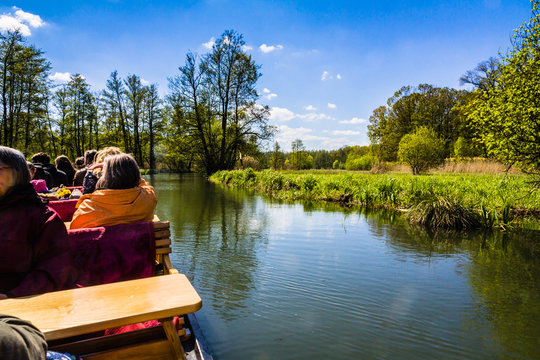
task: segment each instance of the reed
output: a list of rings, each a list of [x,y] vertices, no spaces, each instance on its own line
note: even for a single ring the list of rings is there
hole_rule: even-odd
[[[475,226],[487,228],[500,226],[506,228],[527,217],[532,217],[534,221],[538,222],[540,211],[540,190],[525,197],[530,189],[529,178],[521,174],[496,175],[484,174],[440,173],[430,175],[414,176],[407,174],[374,174],[367,172],[327,171],[285,171],[281,172],[269,170],[257,171],[245,170],[221,171],[211,176],[210,180],[230,186],[249,188],[265,193],[274,198],[286,200],[316,200],[339,203],[348,206],[387,208],[401,210],[411,210],[411,221],[441,227],[469,228]]]

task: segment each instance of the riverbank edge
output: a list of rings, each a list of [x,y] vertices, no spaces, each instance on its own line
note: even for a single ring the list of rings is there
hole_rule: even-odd
[[[452,175],[445,177],[423,177],[404,174],[382,175],[349,172],[343,173],[317,174],[301,172],[285,172],[269,170],[257,171],[247,169],[239,170],[220,171],[210,176],[209,181],[235,188],[251,189],[275,199],[298,201],[316,201],[324,203],[335,203],[347,208],[382,208],[395,211],[404,215],[411,222],[429,227],[450,229],[499,228],[506,230],[511,228],[540,230],[540,209],[537,205],[537,195],[530,204],[507,199],[518,199],[517,193],[512,195],[507,189],[503,189],[504,200],[495,199],[493,195],[502,191],[498,187],[514,188],[514,192],[525,191],[526,181],[518,183],[513,179],[502,178],[504,182],[495,177],[497,185],[490,184],[482,177],[464,174]],[[481,196],[489,193],[493,196]],[[510,186],[505,182],[512,182]],[[459,189],[453,189],[459,185]]]

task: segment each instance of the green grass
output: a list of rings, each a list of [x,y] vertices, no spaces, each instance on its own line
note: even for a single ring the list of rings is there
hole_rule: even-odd
[[[254,189],[275,198],[289,200],[316,200],[342,203],[348,206],[377,207],[412,211],[414,215],[409,215],[410,221],[438,227],[471,228],[469,227],[518,226],[527,218],[526,224],[538,224],[538,213],[540,213],[540,191],[525,196],[530,189],[530,178],[524,175],[489,175],[454,173],[444,173],[415,176],[401,173],[389,174],[373,174],[365,172],[329,171],[304,172],[290,171],[279,172],[268,170],[257,172],[250,169],[244,170],[220,171],[210,177],[211,181],[234,187]]]

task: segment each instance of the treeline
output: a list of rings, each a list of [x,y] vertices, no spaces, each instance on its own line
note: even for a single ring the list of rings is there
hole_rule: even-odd
[[[240,154],[255,154],[258,150],[260,141],[272,136],[274,128],[267,124],[269,108],[255,104],[259,97],[255,87],[260,74],[259,67],[243,49],[245,44],[241,35],[232,31],[225,31],[209,53],[199,57],[191,53],[187,55],[185,65],[179,68],[180,73],[169,80],[170,91],[164,98],[160,97],[156,84],[145,85],[139,75],[131,74],[122,79],[116,70],[112,72],[103,90],[93,90],[81,74],[72,75],[66,84],[54,85],[50,79],[51,65],[40,49],[28,44],[18,31],[0,35],[0,89],[1,93],[0,144],[19,149],[27,155],[44,150],[54,156],[64,154],[73,159],[83,154],[85,150],[107,146],[116,146],[133,155],[140,166],[155,169],[157,162],[172,170],[191,171],[196,169],[211,173],[218,170],[232,168]]]

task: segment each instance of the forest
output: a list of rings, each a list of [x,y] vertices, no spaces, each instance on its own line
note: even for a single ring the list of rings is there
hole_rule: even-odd
[[[7,32],[0,36],[0,144],[16,148],[28,156],[36,152],[45,151],[54,156],[64,154],[73,160],[89,149],[116,146],[133,155],[141,167],[174,171],[199,171],[211,174],[217,171],[238,168],[309,169],[314,168],[329,169],[368,170],[394,162],[408,164],[414,174],[423,173],[450,158],[458,159],[476,157],[495,159],[506,166],[537,175],[540,169],[540,106],[537,85],[540,79],[540,24],[539,1],[532,1],[531,19],[514,31],[508,52],[493,57],[464,73],[460,80],[462,85],[468,85],[468,90],[460,90],[428,84],[408,85],[397,90],[385,104],[373,110],[368,126],[369,146],[352,145],[336,150],[306,150],[301,139],[293,141],[290,152],[284,153],[277,142],[271,143],[277,129],[269,123],[270,108],[260,104],[257,82],[261,76],[260,67],[244,49],[245,42],[242,35],[232,30],[225,31],[206,55],[188,53],[178,72],[169,78],[168,93],[161,97],[156,84],[144,84],[139,75],[130,74],[123,78],[114,69],[102,90],[92,89],[82,74],[74,74],[66,84],[56,85],[50,79],[51,63],[45,58],[44,51],[28,43],[19,32]]]

